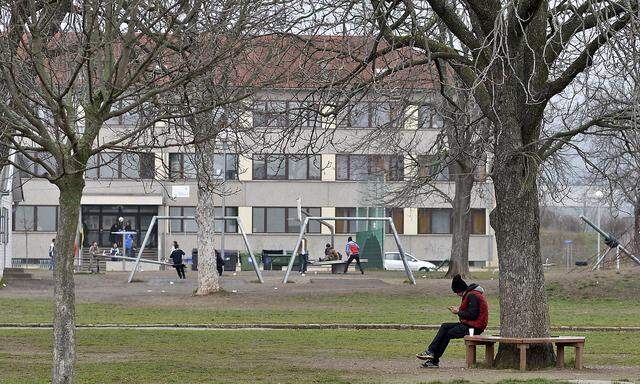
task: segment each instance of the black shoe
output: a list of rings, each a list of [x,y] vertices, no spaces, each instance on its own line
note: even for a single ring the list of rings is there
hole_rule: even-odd
[[[432,360],[428,360],[421,365],[424,368],[439,368],[439,364],[436,362]]]
[[[416,358],[422,360],[433,360],[434,358],[434,357],[433,353],[426,351],[425,351],[418,354],[416,354]]]

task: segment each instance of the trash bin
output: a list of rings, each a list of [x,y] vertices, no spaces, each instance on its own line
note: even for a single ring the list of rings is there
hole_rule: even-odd
[[[192,251],[192,263],[191,267],[192,271],[198,271],[198,250],[195,248],[193,248]]]
[[[225,253],[225,258],[224,271],[236,271],[236,267],[238,262],[238,251],[232,251],[226,250]]]

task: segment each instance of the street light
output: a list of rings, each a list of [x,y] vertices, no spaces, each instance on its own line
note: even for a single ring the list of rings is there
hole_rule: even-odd
[[[224,190],[224,185],[226,181],[226,173],[227,165],[226,167],[227,155],[227,143],[229,139],[229,133],[226,128],[218,133],[218,138],[221,140],[223,149],[222,174],[222,181],[223,185],[222,196],[222,205],[221,209],[223,218],[226,214],[226,194]],[[225,242],[226,220],[222,220],[221,240],[220,245],[220,254],[222,261],[226,260],[225,257]]]
[[[594,196],[597,201],[597,224],[599,228],[601,225],[601,201],[604,195],[603,191],[597,190],[594,192]],[[599,234],[597,237],[597,248],[596,257],[599,256],[600,252],[601,242]],[[598,267],[599,269],[599,264]]]

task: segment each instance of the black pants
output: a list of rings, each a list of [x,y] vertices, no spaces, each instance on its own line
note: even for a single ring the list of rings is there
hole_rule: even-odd
[[[457,323],[442,323],[438,332],[429,346],[427,350],[433,353],[435,363],[439,362],[440,357],[443,355],[451,339],[463,338],[464,336],[469,334],[469,327],[465,324],[459,322]],[[476,329],[473,333],[477,335],[482,334],[482,330]]]
[[[308,264],[308,254],[301,254],[300,257],[300,273],[306,273]]]
[[[359,268],[362,274],[364,274],[364,271],[360,262],[359,255],[360,254],[351,254],[349,257],[345,266],[344,273],[346,273],[351,262],[352,262],[355,258],[357,267]]]
[[[175,265],[176,270],[178,275],[180,279],[186,279],[185,270],[185,265],[183,264],[177,264],[179,265]]]

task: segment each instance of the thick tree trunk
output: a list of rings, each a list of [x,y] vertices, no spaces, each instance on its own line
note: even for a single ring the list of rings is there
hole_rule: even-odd
[[[220,291],[220,285],[216,262],[214,238],[215,234],[215,228],[214,193],[206,189],[199,189],[198,194],[198,202],[196,210],[196,220],[198,224],[197,245],[198,243],[198,284],[197,295],[207,295]]]
[[[469,275],[469,264],[468,260],[470,227],[470,209],[471,193],[473,188],[474,178],[473,174],[464,171],[461,166],[455,166],[461,170],[455,173],[455,187],[454,198],[452,208],[452,240],[449,267],[445,277],[451,278],[458,274],[464,277]]]
[[[537,167],[534,160],[517,151],[521,148],[520,128],[514,122],[514,126],[501,129],[502,136],[496,146],[496,154],[493,178],[496,197],[496,207],[491,214],[491,224],[495,231],[499,258],[500,321],[500,335],[507,337],[549,337],[550,322],[540,250],[539,233],[539,212],[537,182]],[[554,365],[555,358],[552,347],[549,345],[531,346],[527,353],[527,367],[544,367]],[[496,365],[502,367],[517,367],[519,353],[515,347],[501,344],[496,359]],[[513,121],[518,120],[509,115],[504,121]]]
[[[57,229],[54,275],[54,343],[53,354],[52,383],[57,384],[74,383],[74,367],[76,354],[75,347],[75,291],[73,270],[74,266],[74,247],[84,181],[81,175],[77,176],[68,176],[56,183],[60,191],[59,204],[58,231]]]

